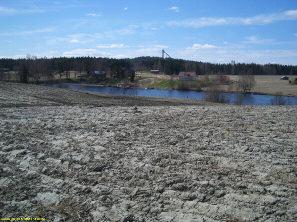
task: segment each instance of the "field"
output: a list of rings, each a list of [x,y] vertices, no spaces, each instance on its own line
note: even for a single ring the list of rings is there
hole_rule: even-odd
[[[0,83],[0,211],[1,217],[44,217],[52,221],[186,221],[297,221],[296,165],[297,127],[297,107],[273,106],[256,107],[252,106],[233,106],[164,100],[124,97],[98,96],[76,92],[33,85]]]
[[[257,75],[259,76],[255,76],[256,83],[255,88],[251,91],[253,92],[267,94],[277,95],[281,94],[284,95],[297,96],[297,85],[291,85],[288,81],[284,80],[280,80],[280,76],[273,75],[265,76],[261,76]],[[178,78],[176,77],[171,78],[170,76],[166,75],[157,75],[143,72],[138,74],[138,78],[140,85],[145,88],[153,87],[160,88],[169,88],[173,85],[176,88]],[[231,91],[236,91],[236,83],[232,86],[226,85],[222,85],[218,86],[221,90],[228,91],[233,90]],[[201,86],[201,90],[206,89],[202,86],[206,84],[203,83],[205,76],[200,76],[196,79],[201,82],[202,82]],[[229,75],[230,80],[234,81],[234,82],[238,81],[238,76]],[[210,75],[208,78],[213,79],[217,77]],[[297,76],[289,76],[290,79],[295,79]],[[199,83],[195,85],[199,88],[199,84]],[[173,80],[172,84],[170,82]],[[191,87],[194,89],[196,87]]]
[[[292,85],[287,82],[289,81],[284,80],[280,80],[280,76],[271,75],[269,76],[255,76],[256,84],[255,88],[251,91],[260,93],[277,95],[280,93],[284,95],[297,96],[297,85]],[[297,78],[297,76],[289,76],[290,79],[294,79]],[[239,77],[235,76],[231,76],[231,79],[236,79]]]
[[[122,81],[109,81],[105,84],[110,85],[123,85],[140,87],[145,88],[177,89],[205,90],[208,88],[204,86],[208,84],[208,82],[205,82],[205,76],[198,76],[197,81],[180,81],[177,76],[172,76],[161,74],[153,74],[146,71],[136,72],[136,83],[132,84],[126,80]],[[256,83],[255,88],[252,89],[252,92],[259,93],[276,95],[280,95],[297,96],[297,85],[292,85],[286,80],[280,80],[281,76],[273,75],[256,75],[255,77]],[[238,91],[236,84],[226,85],[221,84],[221,85],[215,87],[224,91]],[[75,71],[69,71],[69,79],[72,81],[77,81],[81,80],[78,77],[81,73]],[[6,80],[15,81],[19,80],[15,72],[11,72],[6,75]],[[58,80],[67,81],[66,75],[55,74],[53,78],[54,80]],[[238,81],[238,76],[228,75],[229,78],[234,82]],[[214,75],[209,75],[209,79],[214,79],[217,77]],[[292,80],[297,78],[297,76],[288,76]],[[41,77],[40,81],[45,81],[47,80]],[[84,75],[87,73],[82,73]]]

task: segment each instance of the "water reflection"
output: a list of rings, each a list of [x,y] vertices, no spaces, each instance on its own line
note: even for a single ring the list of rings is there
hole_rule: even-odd
[[[244,101],[245,95],[241,93],[239,93],[235,95],[235,104],[240,105],[242,105]]]
[[[235,93],[233,93],[233,95],[234,99],[233,104],[242,105],[253,104],[257,103],[255,101],[255,95],[251,94]]]
[[[272,100],[271,98],[271,105],[289,105],[289,104],[286,98],[280,95],[275,96]]]
[[[233,93],[211,92],[186,91],[180,90],[166,90],[152,89],[130,88],[106,87],[84,85],[67,83],[62,83],[60,84],[49,84],[49,86],[60,88],[67,88],[84,92],[101,93],[115,95],[139,96],[152,97],[174,98],[179,99],[209,100],[216,102],[221,102],[230,104],[247,105],[297,105],[297,97],[279,96],[252,94]]]

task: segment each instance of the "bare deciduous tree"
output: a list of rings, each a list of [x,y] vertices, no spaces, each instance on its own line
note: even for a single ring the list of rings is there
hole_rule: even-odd
[[[19,72],[20,82],[23,83],[28,83],[29,73],[28,63],[27,65],[24,61],[20,66],[19,68]]]
[[[0,68],[0,81],[4,80],[4,70]]]
[[[244,93],[250,92],[255,86],[256,83],[254,75],[240,75],[239,77],[238,86],[239,90],[243,92]]]
[[[216,86],[212,86],[214,87],[211,87],[206,91],[205,98],[206,101],[218,103],[227,103],[228,101],[228,99],[223,92],[217,89]]]

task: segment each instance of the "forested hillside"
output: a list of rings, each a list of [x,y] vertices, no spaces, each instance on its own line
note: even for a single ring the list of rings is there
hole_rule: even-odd
[[[181,71],[194,71],[200,75],[212,74],[237,75],[251,74],[252,75],[297,75],[297,66],[270,64],[263,65],[255,64],[234,63],[224,64],[216,64],[170,58],[164,59],[157,57],[141,57],[130,59],[116,59],[106,58],[84,57],[69,58],[65,57],[55,58],[43,58],[29,57],[25,59],[14,59],[4,58],[0,59],[0,72],[15,71],[19,73],[27,73],[30,77],[39,76],[51,76],[55,73],[63,73],[69,71],[73,71],[84,72],[88,74],[95,70],[102,70],[111,73],[112,78],[122,78],[126,77],[122,70],[132,69],[136,71],[142,71],[146,70],[157,69],[169,75],[177,74]]]
[[[297,75],[297,66],[284,65],[276,64],[269,64],[263,65],[251,63],[252,64],[240,63],[217,64],[201,62],[170,58],[168,59],[163,59],[156,57],[140,57],[131,59],[131,61],[136,70],[144,70],[157,69],[164,70],[166,74],[177,74],[181,71],[194,71],[198,74],[203,75],[211,74],[240,75],[244,74],[261,75]]]

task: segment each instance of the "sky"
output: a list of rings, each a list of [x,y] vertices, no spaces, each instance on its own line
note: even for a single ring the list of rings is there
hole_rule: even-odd
[[[88,56],[122,58],[131,58],[141,56],[160,56],[163,48],[171,57],[199,61],[218,63],[228,63],[232,61],[249,63],[253,62],[262,64],[269,63],[292,64],[297,66],[297,0],[140,0],[23,0],[0,0],[0,57],[18,58],[33,55],[38,57],[81,56]]]

